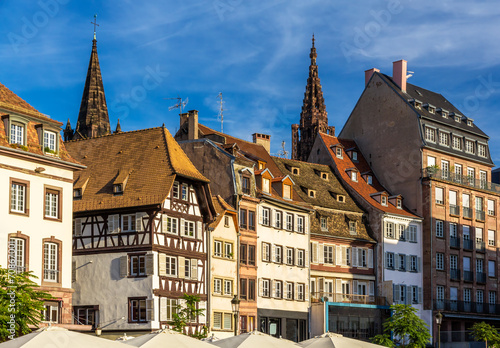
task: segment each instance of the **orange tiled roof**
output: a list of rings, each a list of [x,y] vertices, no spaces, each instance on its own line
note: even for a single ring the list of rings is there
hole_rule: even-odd
[[[226,212],[233,213],[231,214],[236,214],[236,211],[219,195],[215,196],[212,196],[212,200],[217,216],[215,220],[209,225],[212,228],[216,228],[224,216]],[[238,226],[234,226],[237,228],[238,230]]]
[[[41,113],[28,103],[24,100],[18,96],[4,85],[0,83],[0,108],[17,112],[27,115],[36,117],[37,118],[52,122],[61,126],[63,123],[50,119],[49,117]]]
[[[167,197],[176,176],[181,176],[204,182],[209,182],[194,166],[165,127],[147,129],[129,132],[123,132],[89,139],[66,142],[66,146],[71,155],[88,167],[74,180],[77,185],[80,177],[89,177],[82,199],[74,201],[74,211],[76,212],[161,204]],[[113,183],[120,173],[128,172],[128,179],[122,195],[113,195]]]
[[[351,140],[338,139],[337,137],[325,134],[320,132],[319,135],[328,149],[330,155],[336,166],[343,181],[350,186],[370,204],[374,207],[384,212],[402,215],[417,218],[417,216],[408,211],[407,208],[399,209],[388,201],[388,206],[384,206],[369,195],[383,191],[387,191],[378,181],[374,175],[372,175],[372,185],[369,185],[362,177],[358,176],[358,182],[352,181],[346,170],[352,168],[356,168],[361,173],[368,172],[372,170],[358,149],[358,160],[356,163],[352,161],[350,157],[344,153],[343,158],[338,158],[335,153],[331,148],[331,146],[340,144],[346,148],[358,148],[355,142]]]

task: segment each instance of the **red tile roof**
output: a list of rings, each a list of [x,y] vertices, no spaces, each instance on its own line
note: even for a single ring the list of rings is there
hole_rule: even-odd
[[[335,153],[331,148],[331,146],[340,144],[346,148],[358,148],[355,142],[351,140],[338,139],[337,137],[322,133],[318,133],[327,148],[331,158],[335,164],[341,177],[342,181],[351,187],[364,198],[364,200],[376,208],[384,212],[402,215],[417,218],[419,217],[409,212],[403,205],[403,209],[399,209],[388,201],[388,206],[384,206],[369,195],[387,190],[380,184],[374,174],[372,174],[372,185],[368,184],[362,177],[358,176],[358,182],[352,181],[346,170],[352,168],[356,168],[360,173],[370,172],[371,168],[358,149],[358,161],[354,163],[351,159],[345,152],[342,158],[338,158]]]

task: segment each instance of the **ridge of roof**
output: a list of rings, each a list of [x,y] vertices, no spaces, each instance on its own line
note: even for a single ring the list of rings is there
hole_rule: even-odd
[[[83,138],[65,141],[65,143],[70,143],[88,141],[99,139],[106,137],[111,137],[115,136],[126,135],[131,133],[144,132],[161,129],[165,127],[152,127],[150,128],[141,129],[137,130],[125,131],[120,132],[101,135],[90,138]]]

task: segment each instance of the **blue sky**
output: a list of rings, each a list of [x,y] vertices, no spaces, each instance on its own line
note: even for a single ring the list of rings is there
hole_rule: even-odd
[[[491,137],[490,146],[494,162],[500,163],[500,125],[498,121],[500,102],[500,39],[500,7],[495,1],[338,0],[278,1],[209,0],[205,1],[87,1],[65,0],[1,1],[2,22],[0,81],[39,110],[64,123],[69,118],[75,126],[91,50],[93,14],[98,14],[97,45],[112,128],[119,117],[123,131],[166,125],[173,134],[179,128],[178,110],[167,110],[176,101],[163,99],[179,96],[190,99],[186,109],[198,109],[202,123],[220,131],[217,94],[222,91],[224,102],[224,132],[249,140],[254,132],[271,133],[272,153],[278,153],[284,140],[290,150],[290,124],[298,123],[308,71],[311,34],[315,33],[319,70],[330,124],[340,130],[364,88],[364,71],[375,66],[391,76],[393,61],[403,58],[414,73],[409,82],[444,95]]]

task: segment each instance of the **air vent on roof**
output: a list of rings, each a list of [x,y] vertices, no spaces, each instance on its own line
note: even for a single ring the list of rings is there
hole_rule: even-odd
[[[420,91],[416,89],[415,91],[419,96],[423,96],[423,95]]]

